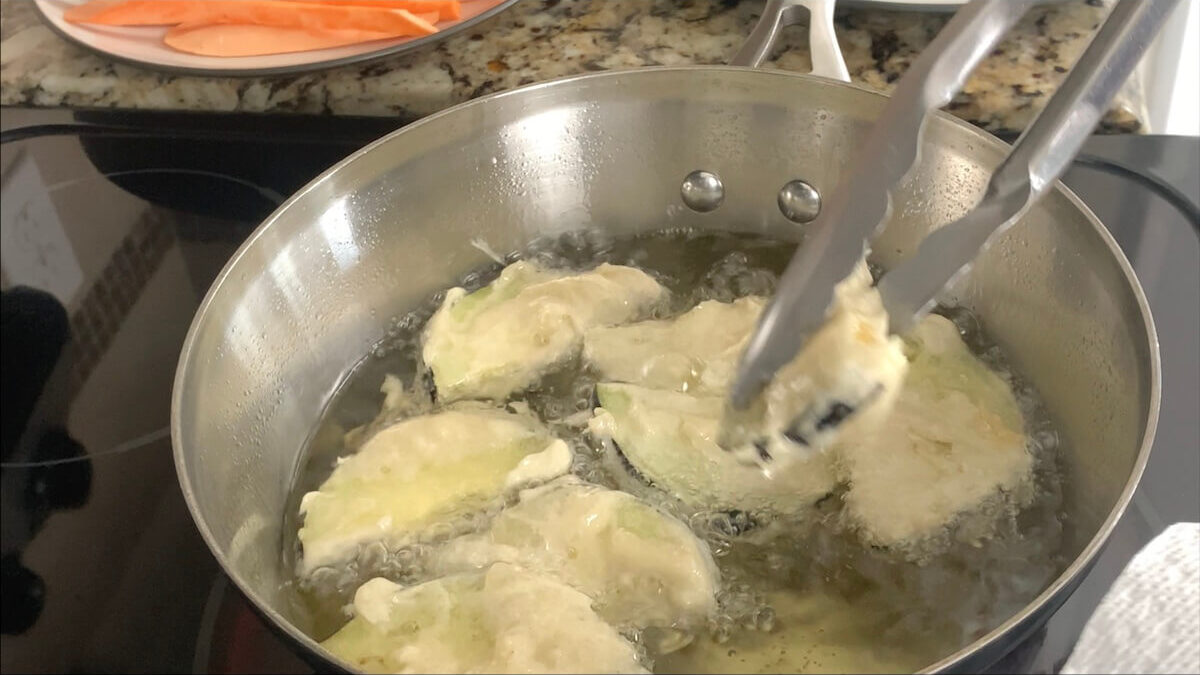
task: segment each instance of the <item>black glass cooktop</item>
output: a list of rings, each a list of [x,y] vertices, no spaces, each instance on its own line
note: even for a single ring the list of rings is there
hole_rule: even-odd
[[[2,418],[3,604],[0,669],[6,672],[308,672],[225,581],[192,524],[176,483],[168,431],[170,392],[178,353],[194,311],[213,278],[246,235],[289,194],[334,162],[394,127],[390,120],[113,114],[4,109],[2,125],[7,135],[0,157],[0,262],[3,410]],[[1141,486],[1096,567],[1050,622],[996,666],[997,672],[1055,672],[1067,657],[1084,622],[1124,564],[1141,545],[1174,521],[1200,521],[1200,416],[1200,250],[1194,205],[1200,202],[1200,142],[1193,138],[1096,136],[1066,180],[1111,229],[1135,267],[1154,310],[1162,346],[1164,379],[1163,410],[1156,445]],[[95,124],[84,136],[72,125]]]

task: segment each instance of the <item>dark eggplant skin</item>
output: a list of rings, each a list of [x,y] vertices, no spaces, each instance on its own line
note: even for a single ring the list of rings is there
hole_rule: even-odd
[[[762,524],[753,515],[748,512],[737,509],[730,509],[714,512],[726,516],[729,524],[728,528],[722,528],[722,534],[729,537],[735,537],[747,533],[757,528]],[[660,489],[654,482],[648,479],[642,474],[637,469],[628,459],[615,441],[609,440],[615,451],[615,455],[623,469],[630,475],[645,485],[656,489]]]

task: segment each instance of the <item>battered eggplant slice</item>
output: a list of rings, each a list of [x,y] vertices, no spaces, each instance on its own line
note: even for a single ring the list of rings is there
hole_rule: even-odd
[[[449,576],[405,588],[383,578],[372,579],[356,590],[353,620],[321,644],[332,653],[367,673],[646,673],[635,648],[591,609],[592,598],[554,579],[499,562],[484,571]]]
[[[639,318],[666,296],[666,290],[648,275],[635,268],[603,264],[593,270],[578,274],[546,269],[522,260],[505,268],[497,280],[472,294],[459,287],[449,290],[444,301],[427,326],[423,346],[423,358],[432,373],[440,401],[469,398],[501,400],[534,384],[547,370],[577,353],[588,328],[618,324]]]
[[[865,261],[836,287],[829,319],[807,339],[798,355],[779,371],[749,411],[729,412],[722,429],[722,446],[732,450],[742,461],[759,464],[771,472],[779,469],[771,468],[831,448],[842,435],[852,437],[883,422],[891,408],[908,368],[901,340],[888,334],[888,318]]]
[[[736,509],[756,513],[789,514],[806,508],[832,490],[836,482],[832,457],[822,453],[779,467],[769,479],[758,467],[741,462],[717,444],[725,398],[717,395],[698,396],[622,383],[603,383],[596,386],[600,406],[588,426],[593,436],[612,440],[630,464],[644,479],[694,508],[723,510]]]
[[[354,557],[360,545],[379,541],[390,547],[402,546],[435,524],[483,508],[506,493],[553,479],[569,470],[573,455],[565,443],[549,434],[536,420],[471,403],[401,421],[376,433],[354,454],[344,457],[320,488],[303,496],[300,509],[305,521],[298,534],[303,549],[299,572],[303,577],[319,567],[347,561]]]
[[[828,321],[811,336],[795,359],[781,370],[748,411],[723,411],[721,445],[734,452],[741,461],[759,465],[770,473],[778,473],[781,464],[808,457],[831,446],[839,434],[879,423],[889,410],[907,368],[900,340],[888,335],[886,314],[864,261],[835,290],[835,302]],[[682,392],[724,397],[734,376],[742,352],[766,303],[762,298],[751,296],[729,303],[706,301],[676,318],[592,330],[585,336],[584,359],[606,380]]]
[[[443,573],[482,568],[500,560],[555,577],[592,598],[597,612],[618,629],[662,628],[689,631],[702,628],[715,610],[719,574],[707,546],[683,523],[627,493],[589,484],[572,477],[565,477],[543,486],[522,491],[519,504],[507,508],[494,519],[488,532],[456,538],[439,552],[437,565]],[[680,648],[687,642],[673,640]]]
[[[953,322],[937,315],[926,317],[907,338],[913,351],[908,375],[890,413],[878,427],[853,438],[844,438],[838,448],[850,485],[844,502],[867,540],[877,545],[902,546],[939,533],[961,515],[977,510],[991,499],[1005,493],[1020,495],[1033,470],[1033,457],[1029,451],[1021,412],[1010,385],[971,353]]]
[[[765,299],[750,295],[728,303],[711,300],[702,302],[687,312],[673,319],[644,321],[628,325],[591,329],[585,336],[583,354],[585,361],[607,381],[633,383],[648,387],[689,393],[724,394],[732,380],[741,352],[765,305]]]

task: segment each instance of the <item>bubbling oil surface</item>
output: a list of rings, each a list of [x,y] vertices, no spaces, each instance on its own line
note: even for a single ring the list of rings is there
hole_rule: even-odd
[[[973,315],[962,309],[939,309],[957,324],[971,349],[1011,384],[1025,416],[1030,449],[1035,458],[1034,498],[1020,507],[1001,498],[918,548],[901,552],[864,546],[845,522],[837,491],[797,518],[763,525],[756,513],[692,511],[628,473],[618,453],[586,435],[584,423],[594,406],[595,375],[576,360],[551,371],[529,392],[515,396],[509,405],[525,405],[576,452],[572,472],[588,481],[635,494],[681,519],[710,546],[722,575],[719,612],[686,649],[667,655],[646,654],[655,672],[846,672],[912,671],[933,663],[991,630],[1029,602],[1063,569],[1060,482],[1057,466],[1058,436],[1032,389],[1012,373],[998,349],[987,341]],[[295,578],[299,499],[327,479],[337,457],[352,453],[363,437],[405,415],[433,407],[431,390],[420,359],[420,331],[442,301],[441,293],[393,322],[387,336],[345,378],[310,437],[285,514],[283,556],[285,589],[296,625],[321,641],[348,621],[347,607],[359,583],[379,574],[407,584],[430,579],[423,563],[432,549],[453,535],[482,530],[503,504],[440,529],[402,550],[390,551],[378,544],[364,547],[355,561],[337,569],[322,569],[304,582]],[[729,301],[748,295],[770,296],[795,244],[744,234],[667,231],[615,240],[590,231],[535,242],[525,250],[463,277],[459,285],[473,291],[495,278],[504,265],[524,258],[549,267],[584,270],[603,262],[634,266],[652,275],[670,291],[670,301],[656,312],[661,318],[678,314],[707,299]],[[397,376],[410,392],[408,410],[381,411],[381,384],[387,374]]]

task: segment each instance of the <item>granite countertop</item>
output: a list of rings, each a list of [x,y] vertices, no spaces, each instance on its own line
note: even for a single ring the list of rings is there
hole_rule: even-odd
[[[589,71],[652,65],[719,64],[728,60],[751,29],[763,5],[757,0],[524,0],[492,20],[421,51],[365,64],[299,75],[258,78],[181,77],[116,63],[67,42],[44,26],[29,0],[4,0],[0,2],[0,105],[205,111],[283,112],[397,117],[408,121],[480,95],[542,80]],[[995,133],[1022,130],[1052,93],[1108,11],[1111,1],[1070,0],[1035,8],[981,66],[948,110]],[[853,81],[886,91],[944,24],[948,14],[885,11],[855,7],[839,10],[835,28]],[[1136,87],[1128,87],[1101,124],[1102,132],[1137,133],[1144,117]],[[766,66],[805,72],[810,66],[805,29],[790,30]]]

